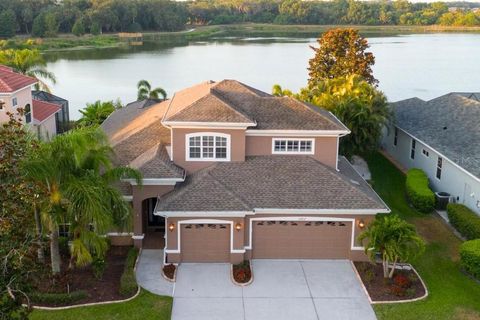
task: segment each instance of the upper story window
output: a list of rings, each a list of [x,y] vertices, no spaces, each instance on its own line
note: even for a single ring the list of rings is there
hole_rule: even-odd
[[[416,140],[412,139],[411,142],[410,158],[413,159],[415,159],[415,154],[416,144]]]
[[[437,161],[436,178],[440,180],[441,179],[443,163],[443,159],[440,157],[438,157]]]
[[[12,106],[15,107],[18,105],[18,102],[16,97],[15,97],[13,98],[12,99]]]
[[[275,154],[314,154],[314,139],[304,139],[278,138],[274,138],[272,145],[272,153]]]
[[[396,126],[394,129],[394,138],[393,145],[396,146],[397,146],[398,142],[398,129]]]
[[[25,107],[24,111],[25,119],[26,123],[30,123],[31,121],[31,108],[30,104],[27,104]]]
[[[193,133],[186,135],[186,159],[190,161],[230,161],[230,135],[219,133]]]
[[[3,110],[6,104],[4,100],[2,99],[0,99],[0,110]]]

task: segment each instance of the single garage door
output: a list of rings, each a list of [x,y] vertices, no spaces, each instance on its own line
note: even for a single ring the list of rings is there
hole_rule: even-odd
[[[225,224],[182,224],[181,231],[181,256],[182,262],[226,262],[230,261],[230,226]]]
[[[253,221],[253,258],[263,259],[348,259],[351,245],[352,222],[328,221]]]

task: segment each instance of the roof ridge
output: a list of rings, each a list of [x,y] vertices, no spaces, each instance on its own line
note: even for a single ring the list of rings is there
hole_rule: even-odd
[[[256,123],[255,119],[253,119],[247,114],[242,110],[237,110],[237,108],[238,108],[242,109],[230,100],[223,96],[219,90],[214,89],[216,88],[211,88],[211,94],[213,95],[226,105],[230,107],[232,110],[241,116],[252,122]]]
[[[242,197],[237,194],[230,188],[222,182],[212,175],[209,173],[213,170],[209,170],[207,174],[215,181],[224,188],[226,192],[227,192],[232,196],[241,202],[247,209],[251,210],[253,209],[251,204],[250,204]]]

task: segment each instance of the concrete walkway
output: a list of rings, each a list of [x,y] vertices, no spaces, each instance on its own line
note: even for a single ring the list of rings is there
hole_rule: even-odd
[[[164,279],[162,275],[163,254],[163,250],[143,249],[142,251],[137,265],[136,274],[137,283],[143,288],[155,294],[160,295],[173,296],[174,284]]]
[[[289,320],[293,319],[306,320],[332,319],[339,320],[345,319],[368,320],[376,319],[375,315],[349,261],[338,260],[252,260],[254,280],[251,285],[244,287],[234,285],[230,280],[230,264],[181,264],[178,271],[173,303],[172,320],[184,320],[188,319],[201,320],[227,319],[232,320]]]

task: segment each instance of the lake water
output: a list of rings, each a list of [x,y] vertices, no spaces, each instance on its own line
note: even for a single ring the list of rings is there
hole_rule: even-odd
[[[314,53],[308,46],[315,44],[315,39],[294,39],[290,38],[254,39],[244,39],[221,39],[204,42],[192,42],[187,45],[169,46],[151,43],[138,47],[51,53],[47,55],[48,64],[47,68],[56,75],[58,83],[52,87],[53,93],[69,100],[71,119],[78,119],[80,115],[78,110],[84,107],[86,103],[98,100],[113,100],[119,98],[125,103],[136,99],[136,83],[141,79],[146,79],[154,86],[162,86],[171,97],[175,91],[206,80],[236,79],[270,93],[273,84],[279,83],[284,87],[295,91],[306,84],[308,61]],[[453,91],[480,91],[480,34],[443,34],[420,34],[369,38],[370,48],[376,58],[373,75],[380,81],[379,88],[384,91],[391,102],[416,96],[425,100]]]

